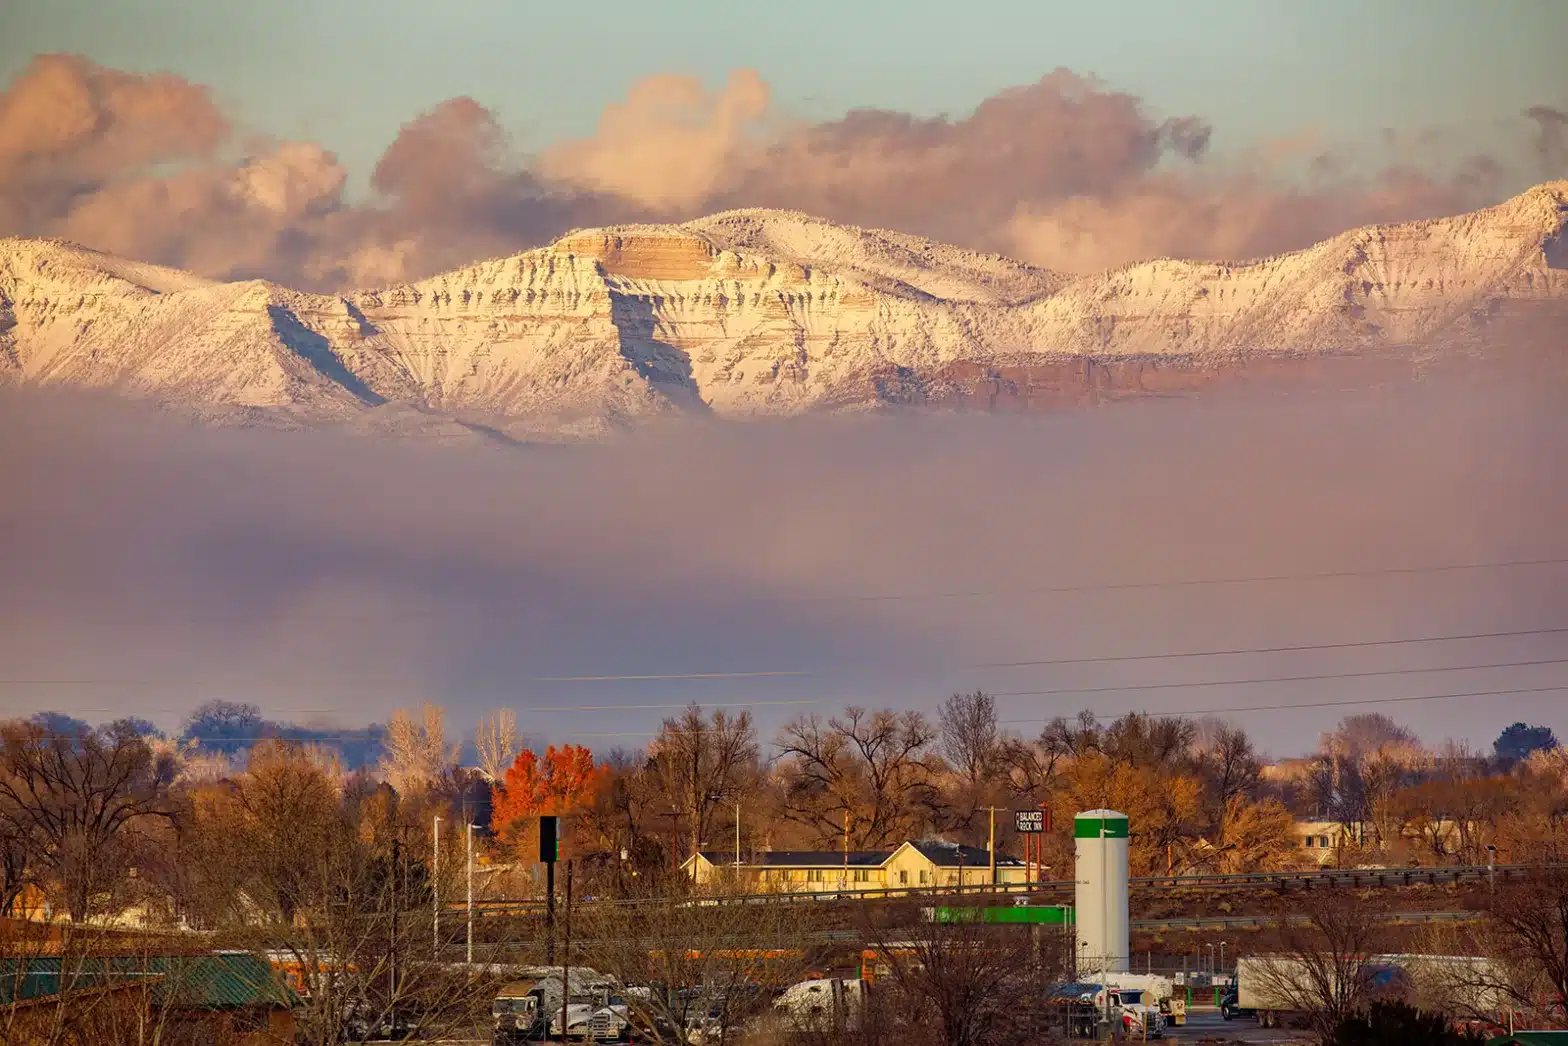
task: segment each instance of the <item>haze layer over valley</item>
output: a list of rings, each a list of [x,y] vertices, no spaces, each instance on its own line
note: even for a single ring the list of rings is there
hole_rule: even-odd
[[[333,295],[302,293],[263,280],[223,283],[50,240],[0,240],[0,382],[114,390],[220,422],[287,426],[330,424],[449,435],[501,433],[520,438],[590,436],[652,419],[701,416],[749,418],[914,405],[990,410],[1043,408],[1182,393],[1240,379],[1299,376],[1337,367],[1353,381],[1520,345],[1549,362],[1561,362],[1568,311],[1568,183],[1554,181],[1492,208],[1457,217],[1352,230],[1304,251],[1244,264],[1158,260],[1079,278],[894,232],[847,227],[793,212],[742,209],[679,225],[623,226],[574,232],[541,249],[475,264],[420,282]]]
[[[1213,710],[1523,690],[1510,696],[1425,700],[1388,707],[1435,740],[1454,735],[1489,744],[1503,716],[1568,728],[1556,682],[1562,637],[1551,633],[1365,648],[1140,661],[1136,656],[1534,630],[1568,624],[1563,388],[1501,372],[1445,372],[1387,389],[1283,397],[1253,392],[1025,417],[914,414],[743,424],[710,420],[603,444],[560,446],[449,445],[205,426],[99,394],[27,389],[1,395],[0,650],[7,715],[53,707],[98,722],[125,708],[172,727],[202,699],[255,700],[271,718],[355,727],[428,699],[444,705],[459,728],[492,707],[513,706],[530,737],[634,747],[685,702],[753,708],[765,733],[796,714],[857,704],[931,710],[955,689],[997,692],[1006,728],[1032,736],[1042,719],[1079,710]],[[1265,745],[1282,755],[1302,750],[1348,709],[1334,705],[1233,713]],[[1105,664],[1013,664],[1106,656]]]

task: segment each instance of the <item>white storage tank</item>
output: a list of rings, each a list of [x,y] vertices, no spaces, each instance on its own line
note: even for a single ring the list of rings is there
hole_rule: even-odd
[[[1075,919],[1077,931],[1077,960],[1080,981],[1095,981],[1094,975],[1129,971],[1130,958],[1129,915],[1129,821],[1125,814],[1106,808],[1077,813],[1074,823],[1076,863]]]

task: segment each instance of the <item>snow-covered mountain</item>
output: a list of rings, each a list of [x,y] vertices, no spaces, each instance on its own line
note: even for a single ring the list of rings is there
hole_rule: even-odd
[[[1532,306],[1568,307],[1568,181],[1537,186],[1496,207],[1453,218],[1357,229],[1300,252],[1243,264],[1161,260],[1076,278],[910,236],[842,226],[791,212],[742,209],[680,225],[619,227],[574,232],[543,248],[479,263],[417,283],[331,296],[301,293],[263,281],[220,283],[54,241],[0,239],[0,381],[108,388],[188,409],[212,419],[301,425],[324,422],[589,435],[620,424],[691,412],[747,417],[908,403],[1050,404],[1197,387],[1231,371],[1291,361],[1388,354],[1484,340],[1487,324]]]

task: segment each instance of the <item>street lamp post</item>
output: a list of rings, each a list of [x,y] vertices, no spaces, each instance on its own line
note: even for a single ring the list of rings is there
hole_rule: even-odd
[[[433,826],[432,888],[433,892],[432,916],[433,924],[433,947],[438,954],[440,947],[440,827],[442,818],[435,815]]]
[[[473,845],[473,830],[475,826],[472,822],[465,822],[467,835],[467,895],[466,960],[469,964],[473,964],[473,888],[474,884]]]
[[[1222,972],[1226,969],[1225,958],[1226,942],[1221,941],[1219,946],[1220,956],[1220,968]]]
[[[1214,960],[1215,952],[1215,945],[1212,943],[1208,943],[1207,946],[1209,953],[1209,971],[1212,980],[1216,972]]]

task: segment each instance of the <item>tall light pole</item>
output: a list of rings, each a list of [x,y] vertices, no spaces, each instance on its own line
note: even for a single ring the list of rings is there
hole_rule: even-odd
[[[433,892],[433,947],[438,955],[440,949],[440,827],[442,818],[435,815],[433,826],[432,886]]]
[[[1108,982],[1110,935],[1110,889],[1102,889],[1102,951],[1106,953],[1102,956],[1101,979]],[[1101,846],[1101,870],[1102,882],[1109,865],[1107,836],[1108,830],[1102,818],[1099,834]],[[1109,995],[1107,990],[1107,1018],[1109,1018]]]
[[[473,963],[473,832],[474,824],[465,820],[467,843],[467,897],[466,942],[466,960],[469,965]]]
[[[1214,954],[1215,945],[1212,943],[1208,943],[1207,947],[1209,951],[1209,969],[1211,980],[1215,973]]]
[[[1226,941],[1221,941],[1219,946],[1220,962],[1220,968],[1222,972],[1226,969],[1225,959]]]
[[[989,854],[989,877],[991,885],[995,885],[997,881],[997,870],[995,828],[995,814],[998,809],[994,805],[986,808],[989,812],[989,838],[988,844]]]
[[[849,811],[847,807],[844,811],[843,846],[843,869],[840,884],[841,891],[847,888],[848,880],[849,850]]]
[[[737,799],[735,805],[735,864],[737,880],[739,879],[741,864],[741,801]]]

